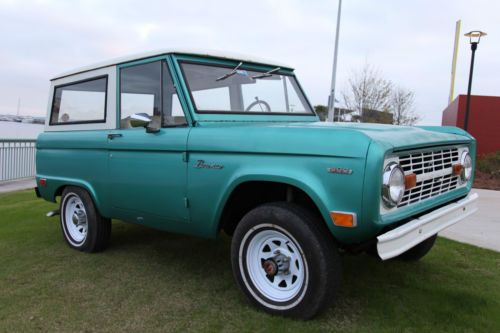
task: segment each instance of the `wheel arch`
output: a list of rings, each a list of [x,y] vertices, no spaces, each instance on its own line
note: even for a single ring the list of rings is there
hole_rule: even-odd
[[[69,186],[73,186],[82,188],[88,192],[92,199],[96,207],[96,208],[100,210],[101,202],[96,190],[92,184],[84,180],[75,179],[69,178],[54,178],[36,177],[39,178],[45,178],[47,186],[43,187],[38,187],[41,194],[45,199],[56,203],[56,197],[61,196],[65,188]]]
[[[321,196],[326,194],[322,186],[315,189],[303,181],[293,177],[269,175],[245,175],[233,180],[227,188],[219,206],[216,217],[217,225],[217,231],[223,230],[231,235],[243,214],[259,205],[274,201],[287,201],[295,202],[304,207],[310,210],[322,220],[332,236],[331,230],[327,223],[329,216],[328,210],[325,204],[321,199]],[[262,190],[266,190],[264,197],[256,200],[252,195],[257,190]]]

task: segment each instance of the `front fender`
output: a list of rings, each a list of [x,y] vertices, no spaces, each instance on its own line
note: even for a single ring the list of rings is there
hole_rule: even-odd
[[[218,225],[225,206],[231,194],[240,184],[251,181],[265,181],[285,184],[297,187],[307,194],[316,205],[329,229],[336,238],[341,240],[351,234],[354,228],[350,230],[332,225],[329,213],[333,210],[355,213],[361,222],[361,194],[363,185],[365,162],[365,158],[345,157],[262,154],[229,154],[193,153],[188,164],[188,195],[190,203],[191,222],[197,234],[207,237],[215,237],[218,232]],[[215,163],[224,167],[219,169],[204,169],[196,168],[196,164],[199,159],[209,163]],[[351,169],[353,174],[338,174],[327,172],[331,167]]]

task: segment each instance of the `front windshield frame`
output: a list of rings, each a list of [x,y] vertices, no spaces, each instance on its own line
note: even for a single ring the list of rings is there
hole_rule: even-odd
[[[278,75],[285,76],[294,81],[298,96],[308,112],[275,112],[249,111],[213,110],[200,110],[197,106],[184,69],[183,64],[191,64],[211,67],[226,68],[230,73],[241,61],[231,61],[231,63],[212,63],[207,60],[184,60],[178,59],[178,68],[179,68],[189,96],[193,109],[196,114],[242,115],[280,116],[303,116],[316,117],[317,115],[302,88],[294,73],[289,69],[284,68],[274,72],[273,75]],[[278,66],[268,65],[258,65],[248,62],[243,62],[239,69],[263,74],[276,68]]]

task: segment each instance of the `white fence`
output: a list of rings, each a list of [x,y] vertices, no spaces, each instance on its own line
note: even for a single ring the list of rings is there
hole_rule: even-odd
[[[36,140],[10,139],[0,139],[0,181],[10,180],[35,176],[35,162]]]

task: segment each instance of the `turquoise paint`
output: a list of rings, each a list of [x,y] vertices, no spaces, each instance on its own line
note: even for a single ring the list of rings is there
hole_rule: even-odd
[[[179,67],[179,60],[203,61],[237,66],[238,61],[180,55],[166,55],[118,65],[117,74],[117,128],[112,130],[49,132],[41,134],[37,142],[37,179],[47,178],[47,186],[39,188],[44,199],[53,200],[58,189],[67,185],[81,186],[89,191],[102,215],[169,231],[214,238],[218,234],[219,220],[226,202],[236,187],[248,181],[280,182],[297,187],[307,193],[317,206],[334,237],[342,243],[357,243],[373,238],[385,227],[466,195],[470,191],[471,182],[465,187],[384,215],[380,214],[381,178],[384,158],[394,152],[431,146],[466,144],[475,156],[475,141],[471,136],[459,129],[447,127],[404,127],[387,125],[319,122],[317,116],[209,114],[196,114]],[[121,68],[163,59],[168,65],[182,105],[190,126],[177,128],[163,128],[157,133],[147,133],[143,128],[119,130],[119,72]],[[343,228],[332,225],[329,214],[332,210],[356,213],[359,225],[354,228]],[[352,175],[334,174],[326,171],[332,167],[352,169]],[[199,159],[208,164],[223,165],[222,169],[196,168]],[[248,64],[248,69],[268,70],[275,67],[259,64]],[[124,136],[110,140],[106,139],[108,133],[119,133]],[[283,69],[291,74],[293,69]]]
[[[112,132],[123,135],[108,141],[109,159],[108,163],[109,171],[107,192],[112,208],[112,216],[121,219],[132,222],[140,221],[139,223],[159,228],[163,228],[165,221],[172,224],[188,222],[189,218],[188,210],[184,205],[184,201],[187,182],[186,165],[182,158],[185,150],[189,127],[178,127],[176,128],[163,128],[157,133],[147,133],[143,128],[116,130]]]
[[[103,130],[93,131],[49,132],[40,134],[37,140],[37,147],[36,160],[37,172],[36,179],[47,178],[47,185],[39,188],[41,195],[49,201],[55,201],[55,194],[60,187],[67,185],[80,185],[88,190],[94,198],[96,203],[104,214],[109,212],[109,204],[107,186],[108,172],[107,131]]]
[[[205,128],[194,128],[190,135],[190,154],[188,170],[188,195],[190,199],[192,223],[200,228],[206,228],[206,232],[215,236],[219,219],[228,197],[237,186],[245,182],[254,181],[273,181],[293,185],[308,194],[318,207],[330,229],[339,228],[333,226],[329,221],[329,211],[333,210],[359,212],[361,208],[361,197],[353,195],[362,191],[362,178],[353,178],[353,176],[328,173],[327,168],[334,166],[353,169],[353,174],[362,175],[364,170],[364,157],[342,157],[301,152],[289,147],[286,153],[275,153],[256,148],[251,152],[247,152],[243,140],[239,140],[243,145],[242,151],[235,151],[228,149],[221,151],[212,151],[205,149],[200,149],[204,144],[205,139],[210,136],[210,132],[205,132]],[[200,159],[208,163],[215,163],[224,165],[224,169],[199,169],[195,167]],[[236,135],[238,129],[236,125],[232,132]],[[280,136],[275,134],[277,142]]]

